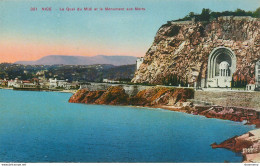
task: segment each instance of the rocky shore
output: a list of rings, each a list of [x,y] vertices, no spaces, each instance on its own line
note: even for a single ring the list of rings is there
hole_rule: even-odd
[[[243,156],[244,161],[242,162],[247,163],[251,163],[251,162],[255,163],[259,163],[260,161],[260,129],[257,129],[250,131],[247,133],[240,136],[235,136],[219,144],[214,143],[211,145],[213,149],[214,148],[224,148],[229,149],[235,152],[241,152]]]
[[[188,102],[188,99],[194,99],[194,90],[187,88],[154,87],[140,91],[136,95],[132,96],[127,95],[122,87],[118,86],[110,86],[107,90],[103,90],[91,91],[87,89],[79,89],[69,100],[70,103],[100,104],[113,105],[124,105],[139,106],[159,108],[175,111],[187,113],[195,115],[200,115],[204,116],[208,118],[214,118],[242,122],[246,124],[255,124],[259,128],[260,126],[260,114],[256,110],[252,109],[245,108],[239,107],[227,107],[212,105],[205,106],[201,105],[197,105],[191,102]],[[212,144],[212,148],[226,148],[236,152],[240,152],[243,154],[245,162],[260,162],[260,129],[258,129],[245,134],[241,136],[236,136],[225,141],[218,145],[215,143]]]
[[[258,127],[260,127],[260,114],[254,109],[245,108],[241,107],[227,107],[214,105],[210,105],[206,106],[193,104],[192,102],[188,102],[188,99],[192,99],[194,96],[194,90],[187,88],[181,88],[159,87],[154,87],[140,91],[136,95],[132,96],[127,95],[122,87],[118,86],[112,86],[105,90],[90,91],[87,89],[81,89],[76,92],[69,100],[69,102],[74,103],[96,104],[117,105],[126,105],[139,106],[154,107],[166,109],[170,110],[175,111],[183,112],[195,115],[200,115],[204,116],[208,118],[214,118],[235,121],[239,122],[243,122],[247,124],[254,124]]]
[[[81,89],[76,92],[69,100],[69,102],[74,103],[98,104],[115,105],[122,105],[145,106],[149,106],[154,107],[152,106],[169,105],[174,105],[178,103],[179,102],[186,102],[188,98],[189,99],[192,99],[194,96],[194,91],[193,89],[185,88],[178,88],[158,87],[154,87],[140,91],[135,95],[134,96],[130,96],[126,94],[124,89],[122,87],[118,86],[112,86],[107,89],[108,90],[103,90],[91,91],[87,89]]]

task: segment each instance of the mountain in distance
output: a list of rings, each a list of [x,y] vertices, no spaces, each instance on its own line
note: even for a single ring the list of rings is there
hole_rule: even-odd
[[[116,66],[127,65],[131,64],[135,64],[136,62],[137,57],[131,56],[112,56],[98,55],[89,57],[85,56],[73,56],[55,55],[51,55],[40,58],[39,60],[33,61],[19,61],[15,62],[15,64],[30,65],[61,65],[59,64],[66,65],[84,65],[103,64],[110,64]]]

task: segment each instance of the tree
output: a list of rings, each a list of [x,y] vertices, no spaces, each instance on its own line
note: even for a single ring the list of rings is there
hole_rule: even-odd
[[[255,12],[253,14],[254,17],[260,18],[260,7],[258,8],[257,8]]]
[[[196,15],[195,14],[194,12],[190,12],[189,15],[190,18],[192,18]]]
[[[210,11],[211,13],[210,9],[207,9],[203,8],[200,16],[200,20],[203,21],[209,21],[210,19]]]
[[[246,12],[245,11],[241,9],[237,9],[234,13],[235,16],[245,16],[246,14]]]
[[[233,76],[232,75],[231,88],[235,87],[235,84]]]

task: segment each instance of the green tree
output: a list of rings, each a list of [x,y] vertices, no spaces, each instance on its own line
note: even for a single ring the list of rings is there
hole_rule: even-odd
[[[255,12],[253,14],[254,17],[260,18],[260,7],[258,8],[257,8]]]
[[[235,82],[233,77],[232,75],[231,88],[235,87]]]
[[[192,18],[196,15],[195,14],[194,12],[190,12],[189,15],[190,18]]]
[[[234,13],[235,16],[245,16],[246,14],[246,12],[245,11],[241,9],[237,9]]]
[[[200,16],[200,20],[203,21],[209,21],[210,19],[210,11],[211,13],[210,9],[207,9],[203,8]]]

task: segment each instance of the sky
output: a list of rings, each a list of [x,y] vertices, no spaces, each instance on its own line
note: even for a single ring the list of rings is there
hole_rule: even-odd
[[[0,63],[5,62],[27,61],[36,60],[48,55],[77,55],[84,56],[107,55],[118,55],[135,56],[139,57],[144,56],[146,52],[152,44],[155,35],[160,26],[168,21],[184,17],[190,12],[201,13],[202,8],[208,8],[214,11],[236,10],[238,8],[245,10],[254,10],[260,6],[260,0],[83,0],[4,0],[0,0]],[[133,8],[133,11],[101,11],[100,8]],[[43,11],[42,8],[48,8],[51,7],[51,11]],[[84,8],[92,8],[92,11],[84,11]],[[146,9],[144,10],[135,10],[135,7]],[[75,11],[67,11],[66,8],[70,9],[75,8]],[[37,8],[37,11],[32,11],[31,8]],[[77,8],[82,8],[83,11],[77,11]],[[64,11],[59,10],[64,7]],[[95,12],[94,8],[99,8]]]

